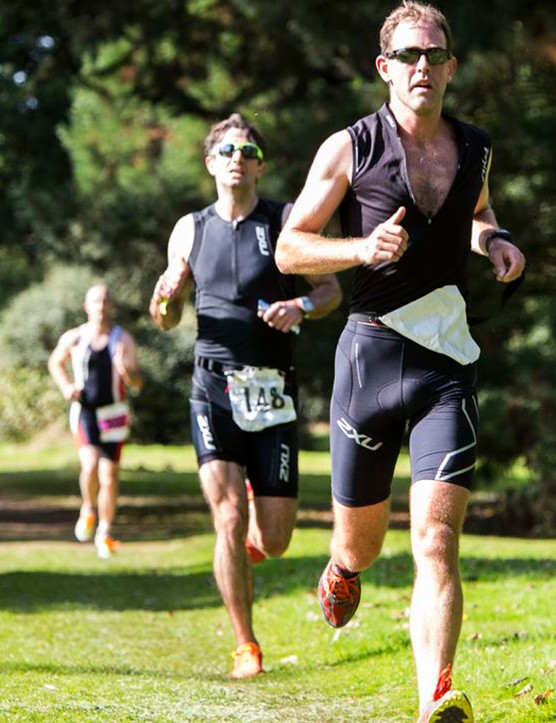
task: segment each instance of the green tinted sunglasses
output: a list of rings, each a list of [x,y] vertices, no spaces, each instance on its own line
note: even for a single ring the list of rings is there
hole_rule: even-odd
[[[229,143],[224,143],[217,146],[216,150],[219,155],[230,158],[232,157],[236,150],[240,151],[245,159],[257,159],[262,162],[264,159],[264,154],[261,148],[257,145],[251,142],[246,142],[237,144]]]

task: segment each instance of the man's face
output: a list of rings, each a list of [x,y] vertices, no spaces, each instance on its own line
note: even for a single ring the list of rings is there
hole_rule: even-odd
[[[446,62],[436,65],[432,64],[425,55],[421,55],[414,64],[404,63],[395,58],[389,59],[381,54],[377,59],[377,66],[382,78],[390,85],[390,102],[396,108],[404,107],[417,115],[424,115],[441,107],[447,84],[451,81],[457,65],[455,58],[450,58]],[[389,50],[394,51],[403,48],[446,48],[446,39],[442,30],[431,24],[422,21],[417,24],[402,22],[394,31]]]
[[[265,170],[265,164],[256,158],[245,158],[241,150],[236,148],[229,157],[218,154],[218,147],[228,144],[235,146],[244,143],[251,143],[247,131],[234,128],[230,128],[212,150],[211,154],[205,158],[205,162],[208,170],[214,177],[217,185],[230,188],[254,188],[258,180]]]
[[[89,289],[85,298],[84,308],[86,312],[89,321],[98,323],[106,321],[110,317],[112,310],[112,302],[108,290],[102,286],[94,286]]]

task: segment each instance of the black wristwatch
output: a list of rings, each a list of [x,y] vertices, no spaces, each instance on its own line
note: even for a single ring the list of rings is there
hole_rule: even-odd
[[[301,296],[303,297],[298,297],[297,301],[298,305],[302,311],[304,317],[314,311],[315,306],[311,299],[307,296]]]
[[[506,241],[512,242],[512,238],[511,233],[507,230],[502,228],[490,230],[487,234],[484,244],[485,251],[488,256],[489,254],[489,250],[490,242],[496,238],[500,238]]]

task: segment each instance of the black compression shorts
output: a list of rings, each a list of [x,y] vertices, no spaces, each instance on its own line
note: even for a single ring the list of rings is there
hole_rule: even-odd
[[[389,497],[394,470],[405,432],[408,427],[412,482],[423,480],[441,480],[470,488],[476,459],[478,420],[475,364],[463,366],[447,356],[426,349],[390,329],[350,320],[341,335],[336,353],[334,386],[331,407],[332,492],[335,499],[346,506],[355,507],[378,503]]]
[[[199,465],[215,459],[234,462],[244,467],[256,496],[298,497],[298,438],[296,422],[272,427],[256,432],[246,432],[239,428],[233,419],[229,397],[226,390],[227,380],[225,375],[196,366],[193,375],[190,399],[191,433]],[[286,383],[286,391],[291,395],[291,391]]]
[[[73,436],[75,445],[79,448],[83,446],[92,445],[98,448],[100,457],[108,459],[114,462],[120,462],[123,446],[123,442],[100,442],[100,432],[95,411],[79,405],[79,411],[75,421],[70,418],[70,427],[72,427]]]

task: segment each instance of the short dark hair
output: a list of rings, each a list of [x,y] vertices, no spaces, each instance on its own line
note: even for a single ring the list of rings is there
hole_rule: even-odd
[[[446,42],[446,47],[451,53],[453,44],[452,33],[448,21],[442,12],[430,4],[426,4],[412,0],[404,0],[404,2],[390,13],[384,21],[380,31],[380,46],[382,54],[392,49],[390,46],[393,33],[398,25],[403,22],[412,22],[425,21],[434,25],[445,34]]]
[[[266,158],[266,145],[262,136],[258,130],[253,125],[249,123],[238,113],[233,113],[228,118],[213,125],[204,141],[203,148],[206,156],[210,155],[212,150],[220,141],[229,129],[234,128],[242,130],[247,132],[249,140],[258,145],[262,150]]]

